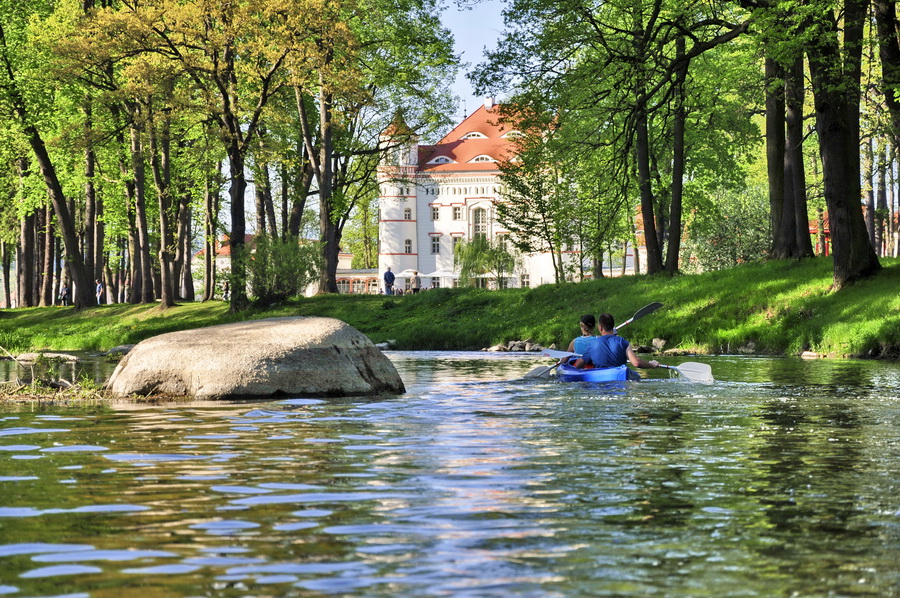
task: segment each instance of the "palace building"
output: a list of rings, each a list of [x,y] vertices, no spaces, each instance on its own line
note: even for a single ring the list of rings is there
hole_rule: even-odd
[[[499,111],[491,98],[484,103],[435,145],[420,145],[416,134],[398,117],[382,134],[381,143],[392,149],[379,167],[380,200],[379,251],[379,273],[391,268],[397,278],[395,288],[404,288],[415,270],[420,274],[423,288],[455,286],[459,272],[454,267],[454,245],[461,240],[470,240],[479,234],[500,241],[508,232],[495,219],[495,204],[502,199],[498,163],[509,159],[513,152],[516,131],[506,129],[498,123]],[[530,254],[524,256],[518,269],[503,284],[492,278],[481,279],[482,285],[490,288],[535,286],[555,281],[550,254]],[[573,253],[568,259],[578,259]]]

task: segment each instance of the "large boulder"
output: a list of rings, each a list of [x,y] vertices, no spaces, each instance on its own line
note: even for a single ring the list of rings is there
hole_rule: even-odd
[[[404,386],[394,366],[366,336],[340,320],[320,317],[286,317],[242,322],[163,334],[138,343],[119,364],[106,385],[116,396],[161,395],[188,396],[200,399],[240,399],[291,396],[347,396],[405,392]]]

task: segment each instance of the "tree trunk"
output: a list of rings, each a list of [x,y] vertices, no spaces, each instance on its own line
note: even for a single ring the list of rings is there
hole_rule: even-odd
[[[685,41],[683,37],[679,37],[676,41],[676,60],[681,59],[675,73],[675,78],[673,83],[675,96],[675,107],[673,127],[673,149],[671,191],[671,204],[669,216],[668,242],[665,269],[670,275],[678,272],[682,229],[682,208],[683,182],[685,159],[685,131],[686,111],[684,103],[684,86],[686,79],[689,65],[689,61],[684,58],[685,48]]]
[[[203,301],[208,301],[215,298],[215,262],[217,247],[216,215],[218,214],[218,193],[213,191],[213,182],[210,175],[207,175],[204,190],[205,196],[204,239],[204,290]]]
[[[805,163],[803,153],[803,108],[805,99],[804,74],[804,63],[802,54],[785,73],[785,88],[786,122],[787,128],[785,154],[785,177],[790,176],[793,196],[794,216],[795,258],[814,257],[809,228],[809,220],[806,190]]]
[[[871,136],[865,144],[863,181],[865,186],[864,196],[866,209],[864,217],[870,242],[874,248],[876,248],[875,237],[875,187],[874,140]]]
[[[98,220],[94,182],[96,158],[93,147],[92,138],[92,107],[91,98],[86,98],[83,108],[85,114],[84,137],[86,144],[84,155],[85,184],[84,188],[85,198],[85,209],[82,236],[85,260],[85,270],[89,277],[96,278],[97,269],[95,265],[96,253],[96,224]]]
[[[860,201],[859,138],[858,128],[861,39],[866,0],[845,0],[844,57],[838,44],[838,27],[833,13],[829,10],[822,10],[817,19],[822,32],[814,37],[807,46],[817,120],[816,124],[823,167],[824,190],[828,213],[834,264],[834,288],[839,289],[848,284],[876,273],[882,267],[869,241]]]
[[[151,303],[155,301],[150,253],[150,240],[146,210],[146,182],[143,149],[140,132],[136,125],[132,124],[129,129],[131,142],[130,149],[134,179],[134,197],[136,240],[136,250],[140,255],[140,274],[141,282],[139,303]]]
[[[55,267],[54,258],[56,253],[54,243],[55,238],[53,221],[51,208],[49,206],[43,210],[43,231],[42,236],[43,240],[42,261],[42,276],[40,280],[40,301],[39,305],[43,307],[51,306],[54,304],[53,285],[55,274]]]
[[[35,306],[34,297],[34,274],[35,240],[34,232],[35,228],[35,215],[31,213],[20,220],[20,230],[19,249],[16,261],[17,265],[17,307],[31,307]]]
[[[645,107],[639,104],[636,122],[636,154],[644,234],[645,244],[647,252],[647,274],[655,274],[663,271],[662,253],[657,234],[654,213],[654,201],[651,184],[650,153],[647,115]],[[639,89],[638,94],[642,93]]]
[[[171,211],[172,201],[171,196],[170,137],[169,116],[164,115],[160,124],[160,131],[158,136],[153,122],[150,126],[151,164],[158,203],[160,232],[159,258],[160,262],[160,309],[164,310],[175,305],[175,289],[172,251],[175,246],[171,223]]]
[[[789,258],[793,237],[793,229],[790,238],[784,239],[786,227],[782,226],[782,219],[785,209],[785,111],[784,86],[781,82],[784,77],[784,69],[774,60],[767,57],[765,61],[766,95],[766,128],[765,132],[770,211],[770,227],[773,237],[771,255],[777,259]]]
[[[11,274],[12,251],[9,250],[8,243],[4,241],[0,241],[0,262],[2,262],[3,290],[4,295],[3,307],[8,309],[12,307],[12,290],[10,278]]]

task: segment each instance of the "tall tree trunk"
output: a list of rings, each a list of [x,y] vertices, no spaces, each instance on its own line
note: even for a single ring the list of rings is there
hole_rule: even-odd
[[[766,94],[766,133],[765,131],[770,213],[770,227],[773,237],[771,253],[774,258],[782,259],[789,256],[789,250],[793,238],[787,240],[783,237],[785,229],[782,225],[782,219],[785,208],[785,111],[784,88],[782,81],[784,77],[784,70],[774,59],[766,57],[765,62]]]
[[[217,234],[216,219],[218,212],[218,196],[217,187],[214,192],[214,182],[211,175],[206,175],[204,194],[205,209],[204,220],[204,290],[203,301],[208,301],[215,298],[215,288],[216,278],[215,261],[217,249]]]
[[[191,250],[192,244],[191,223],[192,215],[190,203],[190,192],[186,189],[180,188],[177,217],[177,247],[175,259],[176,267],[176,297],[192,303],[195,299],[195,292],[191,267],[192,254]]]
[[[35,306],[34,295],[34,269],[35,247],[35,215],[31,213],[20,220],[20,237],[18,246],[19,250],[16,261],[17,265],[17,307],[31,307]]]
[[[866,0],[845,0],[844,52],[839,46],[838,29],[834,13],[829,9],[821,11],[816,18],[820,32],[807,45],[808,57],[813,86],[820,151],[822,157],[824,190],[828,213],[834,264],[834,288],[839,289],[856,280],[871,276],[882,268],[869,241],[860,201],[859,136],[859,97],[861,42]]]
[[[42,275],[40,282],[41,286],[40,295],[40,306],[44,307],[54,305],[53,286],[55,274],[55,266],[54,262],[55,252],[54,240],[55,238],[52,211],[50,207],[44,208],[43,226]]]
[[[887,171],[889,156],[889,150],[886,143],[882,143],[878,155],[877,165],[878,181],[878,187],[875,210],[876,221],[875,226],[875,246],[877,255],[882,256],[886,255],[885,248],[885,221],[889,213],[887,201]]]
[[[863,175],[865,204],[866,208],[864,216],[867,230],[870,242],[874,248],[876,248],[875,239],[875,172],[874,138],[870,137],[865,144],[864,159],[864,170]]]
[[[82,237],[85,261],[85,269],[88,275],[95,278],[97,269],[95,265],[96,253],[95,246],[96,240],[96,224],[98,220],[96,201],[96,192],[94,184],[96,157],[94,152],[92,138],[93,134],[92,111],[92,103],[89,97],[84,102],[83,109],[85,117],[84,130],[84,137],[86,145],[84,152],[84,161],[85,183],[84,189],[85,197],[85,208]]]
[[[805,165],[803,153],[803,108],[805,99],[804,74],[804,60],[801,54],[785,72],[785,90],[786,122],[787,128],[785,154],[785,177],[790,176],[793,197],[795,232],[795,258],[814,257],[809,228],[809,220],[806,187]]]
[[[12,251],[10,251],[8,242],[0,241],[0,262],[2,262],[3,290],[3,307],[8,309],[12,307],[12,290],[10,278],[11,274]]]
[[[654,201],[651,183],[649,135],[646,110],[645,106],[639,105],[637,109],[638,113],[636,119],[636,155],[641,203],[641,213],[643,221],[644,236],[647,253],[647,274],[655,274],[663,271],[662,253],[657,234],[654,213]],[[643,92],[638,90],[639,98]]]
[[[675,96],[675,107],[673,127],[673,147],[670,218],[669,225],[667,253],[665,268],[670,275],[678,272],[682,227],[682,209],[683,181],[685,161],[685,130],[686,112],[684,100],[684,87],[690,62],[684,57],[685,51],[685,41],[683,37],[679,37],[676,41],[676,54],[678,63],[673,84]]]
[[[160,308],[164,310],[175,305],[175,288],[173,266],[173,250],[175,245],[171,223],[171,212],[172,200],[171,196],[170,137],[170,128],[168,115],[164,115],[160,124],[160,130],[158,136],[153,122],[150,123],[151,164],[158,202],[160,233],[159,257],[160,265]]]
[[[146,209],[146,181],[143,148],[140,131],[136,125],[132,124],[130,128],[132,170],[134,177],[134,197],[136,240],[136,249],[140,256],[140,274],[141,278],[140,303],[153,303],[155,300],[150,252],[150,239]]]

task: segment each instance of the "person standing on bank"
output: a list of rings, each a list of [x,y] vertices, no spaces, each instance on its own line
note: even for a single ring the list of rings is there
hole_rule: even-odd
[[[97,305],[103,305],[103,284],[98,278],[95,282],[96,286],[95,288],[96,292],[96,297]]]
[[[62,306],[69,306],[69,289],[67,284],[63,282],[63,285],[60,291],[60,298]]]
[[[619,367],[629,362],[635,367],[642,368],[657,368],[660,364],[655,360],[647,361],[636,355],[629,342],[616,334],[613,315],[604,313],[597,317],[597,325],[600,335],[591,340],[588,348],[574,364],[575,368],[583,368],[589,364],[597,368]]]
[[[417,271],[414,271],[413,276],[411,282],[412,293],[415,294],[419,292],[421,288],[421,279]]]
[[[391,271],[390,265],[388,266],[385,273],[383,277],[384,283],[384,287],[385,295],[393,295],[393,288],[395,279],[395,275]]]

